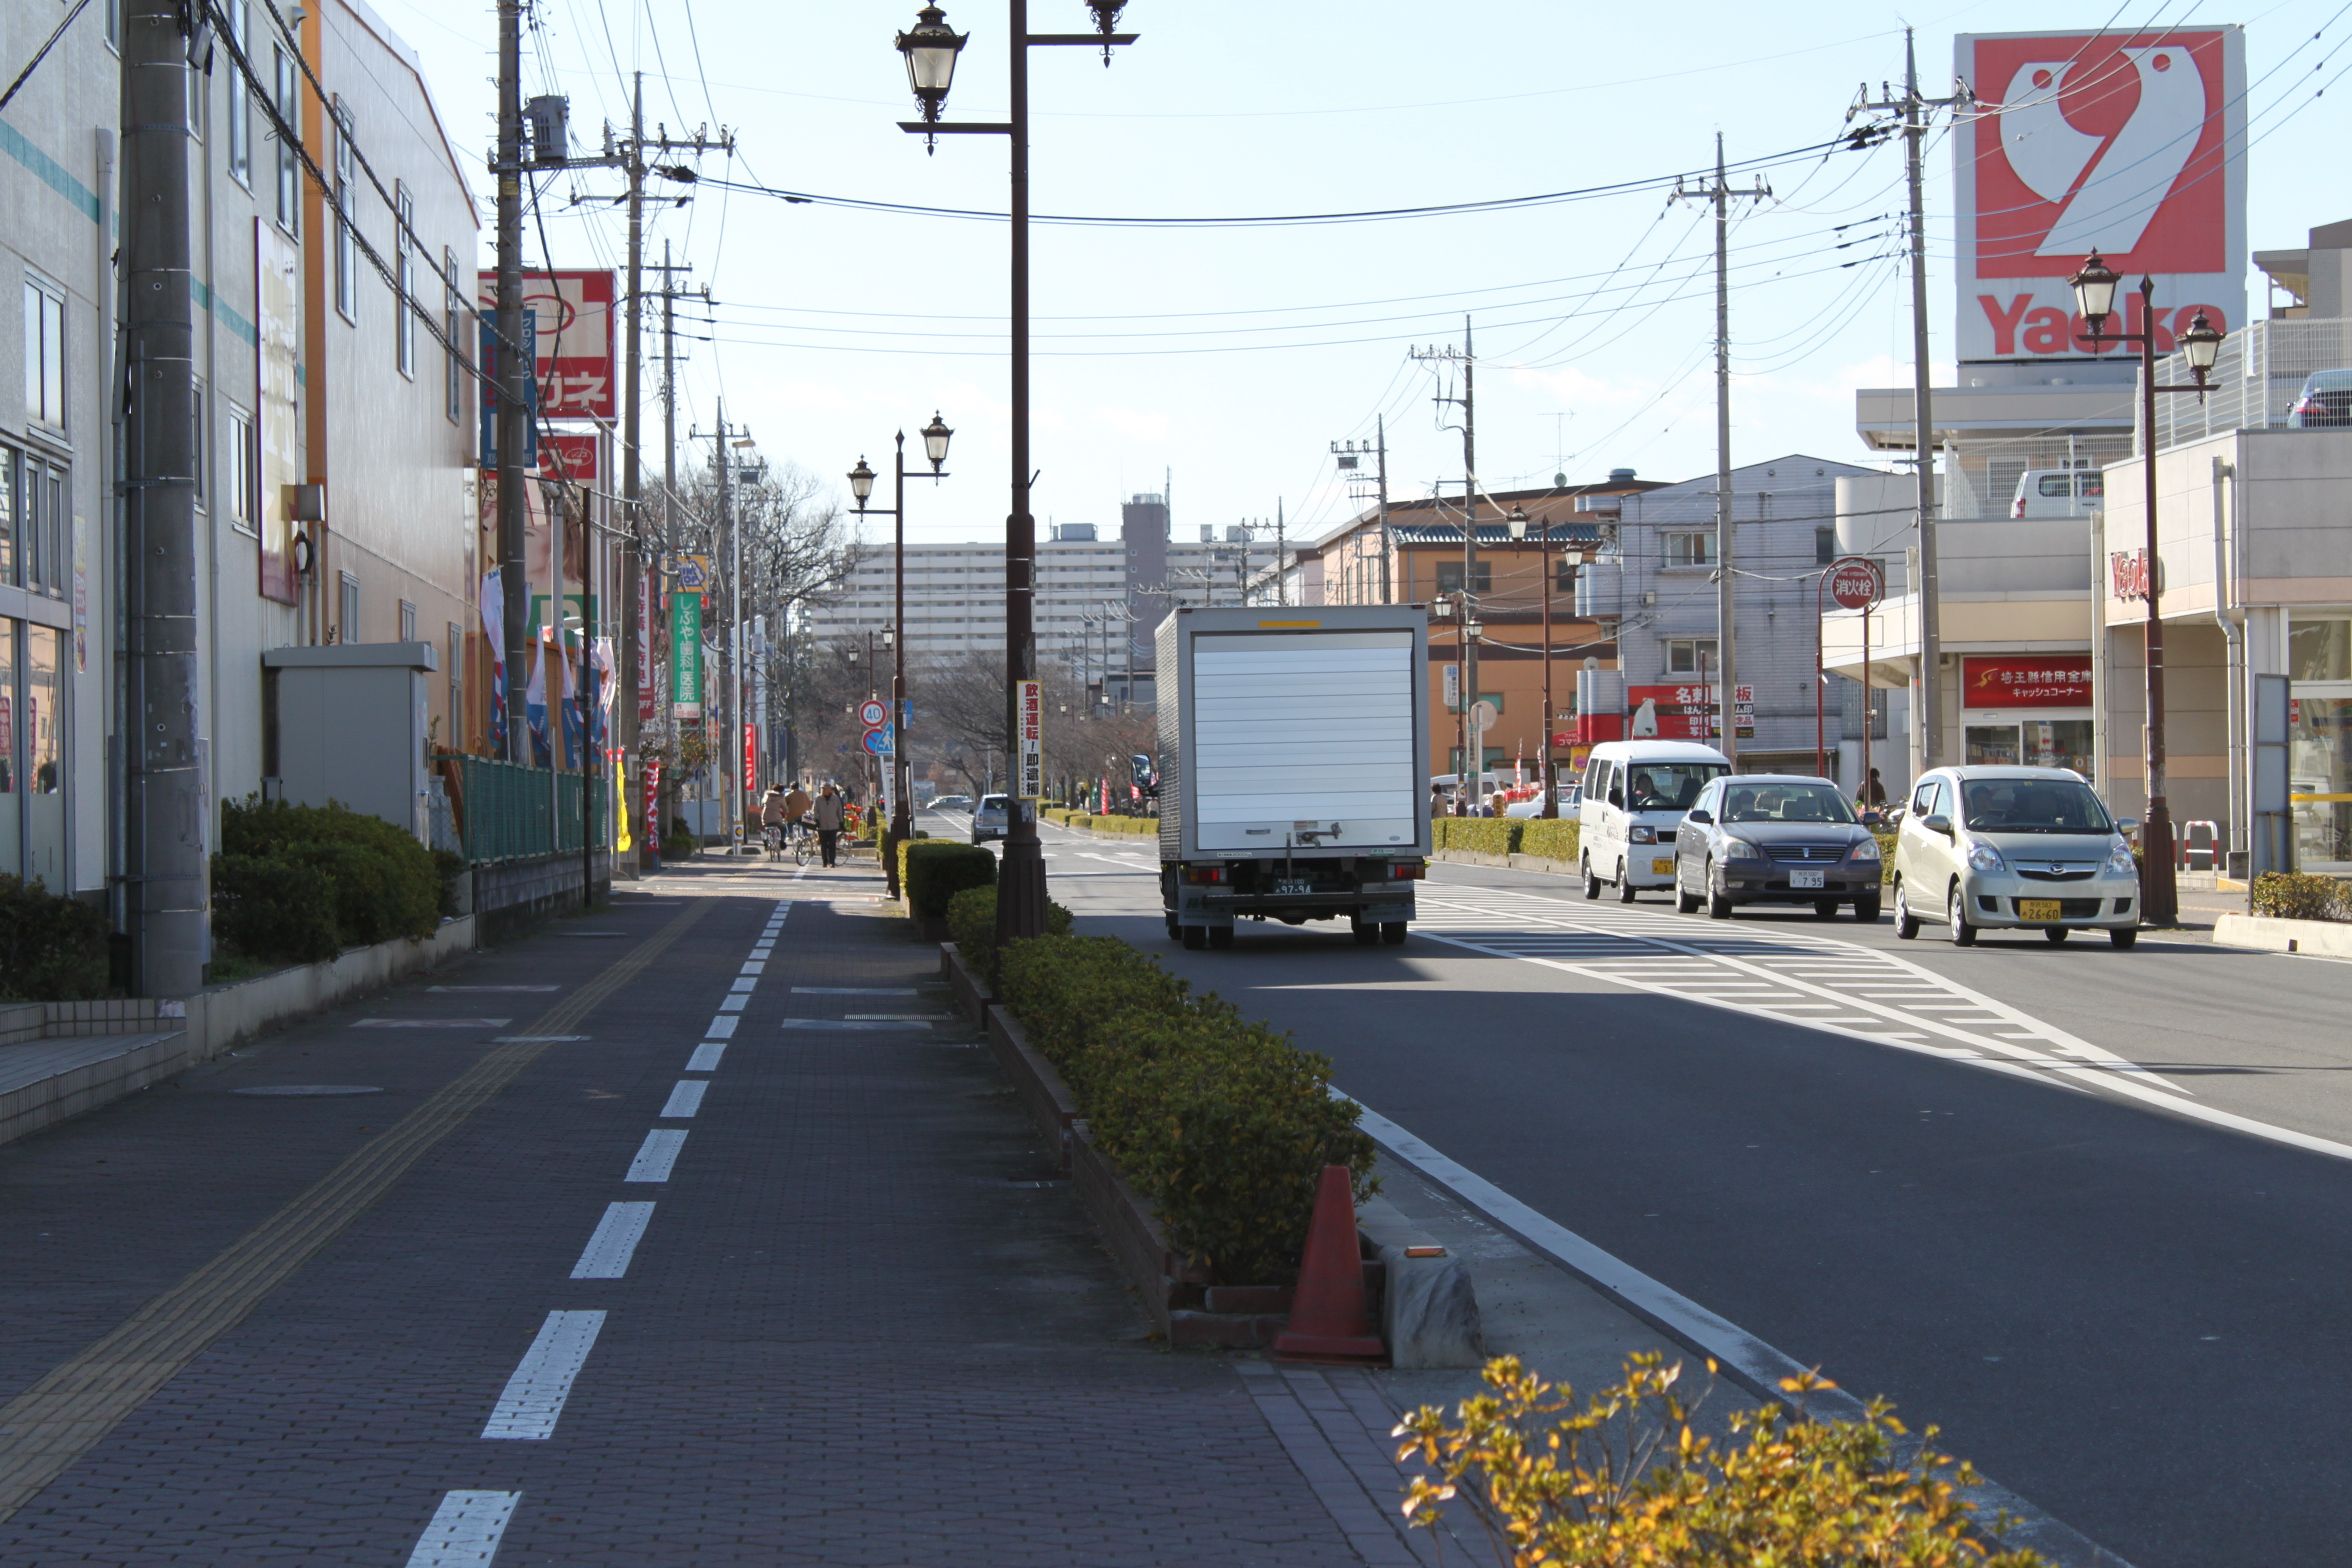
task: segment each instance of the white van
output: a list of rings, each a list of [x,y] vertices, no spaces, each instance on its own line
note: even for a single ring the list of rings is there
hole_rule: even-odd
[[[2093,468],[2071,469],[2029,469],[2020,475],[2012,500],[2012,519],[2038,519],[2088,516],[2103,500],[2104,471]]]
[[[1639,888],[1668,889],[1675,883],[1675,837],[1685,812],[1709,781],[1731,771],[1725,755],[1704,743],[1651,739],[1603,743],[1592,748],[1584,777],[1579,808],[1581,867],[1585,898],[1598,898],[1604,880],[1614,884],[1620,902],[1633,902]]]

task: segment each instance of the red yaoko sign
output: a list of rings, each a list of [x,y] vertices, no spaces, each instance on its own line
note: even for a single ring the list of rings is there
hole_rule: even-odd
[[[2201,307],[2224,333],[2245,320],[2246,88],[2243,30],[2230,26],[2089,34],[2075,32],[1963,35],[1956,40],[1956,71],[1982,103],[1954,137],[1957,184],[1957,357],[1962,361],[2095,357],[2095,353],[2137,354],[2137,347],[2084,345],[2068,279],[2095,248],[2126,279],[2111,330],[2139,331],[2141,306],[2131,288],[2143,274],[2154,278],[2158,353]]]
[[[2091,706],[2093,696],[2090,657],[2086,654],[1969,656],[1962,658],[1963,706],[1969,708],[2071,708]]]
[[[524,306],[533,314],[536,330],[535,374],[540,394],[540,416],[553,419],[615,418],[618,411],[614,340],[614,318],[617,295],[616,274],[608,270],[559,269],[552,271],[524,270],[522,277]],[[482,307],[495,307],[495,274],[484,273]]]

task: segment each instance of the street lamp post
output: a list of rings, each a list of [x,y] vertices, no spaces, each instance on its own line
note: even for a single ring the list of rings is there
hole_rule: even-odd
[[[1007,0],[1010,49],[1010,119],[1001,123],[946,123],[940,117],[952,83],[955,61],[967,38],[948,27],[937,4],[920,7],[915,28],[896,37],[923,118],[899,124],[902,130],[925,137],[927,151],[935,151],[937,134],[995,134],[1009,137],[1011,244],[1011,507],[1006,524],[1006,702],[1008,766],[1018,772],[1022,763],[1021,685],[1037,675],[1033,621],[1035,526],[1030,506],[1031,481],[1028,119],[1028,51],[1037,46],[1100,46],[1107,68],[1113,46],[1133,43],[1137,35],[1114,30],[1126,0],[1085,0],[1096,21],[1092,34],[1031,34],[1027,28],[1028,0]],[[1033,801],[1026,792],[1027,779],[1014,786],[998,883],[997,934],[1000,943],[1044,933],[1047,913],[1046,878]]]
[[[1541,585],[1541,716],[1539,780],[1542,792],[1541,818],[1557,819],[1550,726],[1553,721],[1551,614],[1550,609],[1551,566],[1549,554],[1551,525],[1547,519],[1538,542]],[[1505,522],[1515,547],[1527,543],[1530,522],[1522,506],[1514,505]]]
[[[891,818],[882,849],[888,895],[896,899],[900,894],[896,845],[912,836],[906,761],[907,703],[905,668],[905,636],[894,635],[891,715],[893,800]],[[894,526],[894,629],[906,627],[904,572],[905,513],[904,492],[904,430],[895,433],[893,506],[888,511]],[[933,421],[921,431],[934,482],[946,477],[943,466],[953,432],[935,409]],[[848,475],[857,512],[862,517],[869,515],[868,500],[876,477],[862,456]]]
[[[2187,330],[2178,334],[2178,344],[2193,374],[2192,385],[2158,386],[2155,375],[2157,326],[2153,312],[2154,279],[2144,276],[2137,289],[2142,303],[2140,331],[2108,333],[2103,324],[2111,318],[2119,277],[2096,250],[2070,280],[2089,330],[2085,340],[2097,351],[2109,343],[2136,344],[2140,351],[2141,424],[2145,434],[2142,449],[2146,548],[2144,647],[2145,695],[2144,762],[2147,800],[2142,839],[2143,858],[2142,919],[2150,925],[2171,926],[2178,918],[2173,832],[2166,786],[2164,633],[2160,605],[2161,588],[2158,556],[2155,397],[2157,393],[2193,393],[2203,399],[2222,338],[2199,309]]]

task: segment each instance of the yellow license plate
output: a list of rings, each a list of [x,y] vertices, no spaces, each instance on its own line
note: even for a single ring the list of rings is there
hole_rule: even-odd
[[[2018,901],[2018,911],[2021,919],[2032,922],[2054,922],[2062,919],[2062,903],[2057,900],[2024,899]]]
[[[1674,871],[1674,860],[1669,857],[1652,858],[1651,865],[1651,871],[1653,875],[1671,875]]]

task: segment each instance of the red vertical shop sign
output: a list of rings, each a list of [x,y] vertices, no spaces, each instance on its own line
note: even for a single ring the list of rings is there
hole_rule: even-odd
[[[638,625],[640,629],[635,651],[635,676],[640,724],[651,724],[656,716],[657,691],[655,686],[653,646],[656,622],[654,618],[656,598],[654,580],[657,574],[650,571],[640,571],[638,579]]]
[[[756,790],[756,763],[757,759],[756,726],[747,722],[742,727],[742,757],[743,787],[747,795]]]

